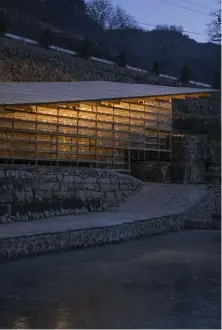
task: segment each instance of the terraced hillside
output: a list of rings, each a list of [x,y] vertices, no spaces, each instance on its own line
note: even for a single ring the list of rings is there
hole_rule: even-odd
[[[45,50],[37,46],[23,44],[19,41],[2,38],[1,40],[0,59],[1,63],[0,67],[1,73],[1,82],[18,81],[75,81],[98,80],[112,81],[130,83],[140,83],[175,86],[181,86],[181,83],[164,78],[158,77],[152,74],[146,74],[132,71],[124,68],[120,68],[106,64],[83,59],[66,54],[58,53],[55,51],[49,50]]]

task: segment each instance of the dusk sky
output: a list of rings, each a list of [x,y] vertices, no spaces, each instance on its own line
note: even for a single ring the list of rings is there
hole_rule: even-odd
[[[206,24],[211,21],[211,17],[194,11],[194,12],[165,2],[165,0],[116,0],[112,0],[113,5],[117,4],[126,9],[128,13],[134,16],[139,22],[157,25],[158,24],[180,25],[184,27],[184,30],[201,33],[205,35],[198,35],[186,33],[192,38],[200,42],[207,42]],[[208,14],[209,14],[219,8],[219,4],[214,0],[166,0],[168,2],[202,12]],[[142,25],[140,26],[147,29],[152,29],[152,27]]]

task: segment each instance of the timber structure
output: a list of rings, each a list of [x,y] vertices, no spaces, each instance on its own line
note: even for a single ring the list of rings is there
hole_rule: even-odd
[[[172,121],[172,98],[181,98],[207,96],[211,95],[212,90],[185,88],[177,88],[160,86],[138,85],[103,82],[75,82],[71,83],[0,83],[0,161],[4,163],[23,163],[35,165],[61,165],[82,166],[111,169],[130,172],[132,162],[137,161],[157,160],[170,161],[171,157]]]

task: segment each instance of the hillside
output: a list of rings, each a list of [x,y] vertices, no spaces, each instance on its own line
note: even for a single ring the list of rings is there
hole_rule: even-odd
[[[150,70],[155,59],[159,59],[160,66],[163,73],[179,77],[184,64],[188,65],[192,75],[192,80],[200,81],[208,83],[212,83],[213,77],[217,67],[216,63],[217,47],[216,45],[209,43],[199,43],[178,32],[170,31],[152,31],[146,32],[134,30],[122,30],[117,31],[113,30],[108,30],[104,41],[105,47],[111,51],[114,47],[127,49],[130,62],[134,66],[139,64],[142,69]]]
[[[31,31],[36,29],[36,21],[41,23],[43,22],[55,28],[60,31],[67,32],[79,33],[85,35],[93,37],[94,33],[99,34],[101,30],[96,23],[88,17],[85,11],[85,4],[83,0],[13,0],[1,0],[1,7],[7,10],[9,14],[16,16],[19,23],[16,27],[23,31],[25,28],[24,24],[22,24],[24,17],[29,18],[29,22],[27,22]],[[10,20],[10,29],[15,29],[15,22]],[[23,32],[30,33],[30,31],[25,31]]]
[[[147,74],[135,72],[124,68],[120,68],[106,64],[88,60],[66,54],[58,53],[52,50],[44,50],[38,46],[33,45],[23,44],[19,41],[5,38],[0,38],[0,74],[2,82],[17,81],[69,81],[101,80],[131,83],[141,83],[161,85],[179,86],[183,85],[179,82],[159,77],[153,74]]]
[[[93,42],[93,55],[99,57],[114,60],[121,49],[126,50],[128,64],[144,69],[150,70],[155,59],[160,61],[162,73],[175,76],[179,76],[184,63],[188,65],[192,75],[191,79],[211,84],[214,76],[218,68],[217,55],[218,57],[218,46],[210,43],[199,43],[178,32],[159,30],[145,31],[134,29],[108,30],[104,30],[95,23],[86,13],[86,7],[83,0],[1,0],[1,7],[5,9],[8,23],[8,31],[12,33],[23,35],[30,38],[39,39],[44,29],[49,28],[53,33],[53,39],[55,44],[78,51],[84,38],[90,38]]]

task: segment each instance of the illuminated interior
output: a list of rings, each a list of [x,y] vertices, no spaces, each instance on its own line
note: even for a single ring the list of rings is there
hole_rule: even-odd
[[[0,106],[0,156],[1,162],[10,163],[28,163],[38,165],[62,165],[85,166],[101,168],[109,168],[124,171],[130,171],[132,162],[146,160],[171,160],[172,112],[172,97],[185,98],[184,94],[177,96],[167,96],[161,97],[113,100],[59,104],[20,105]]]

